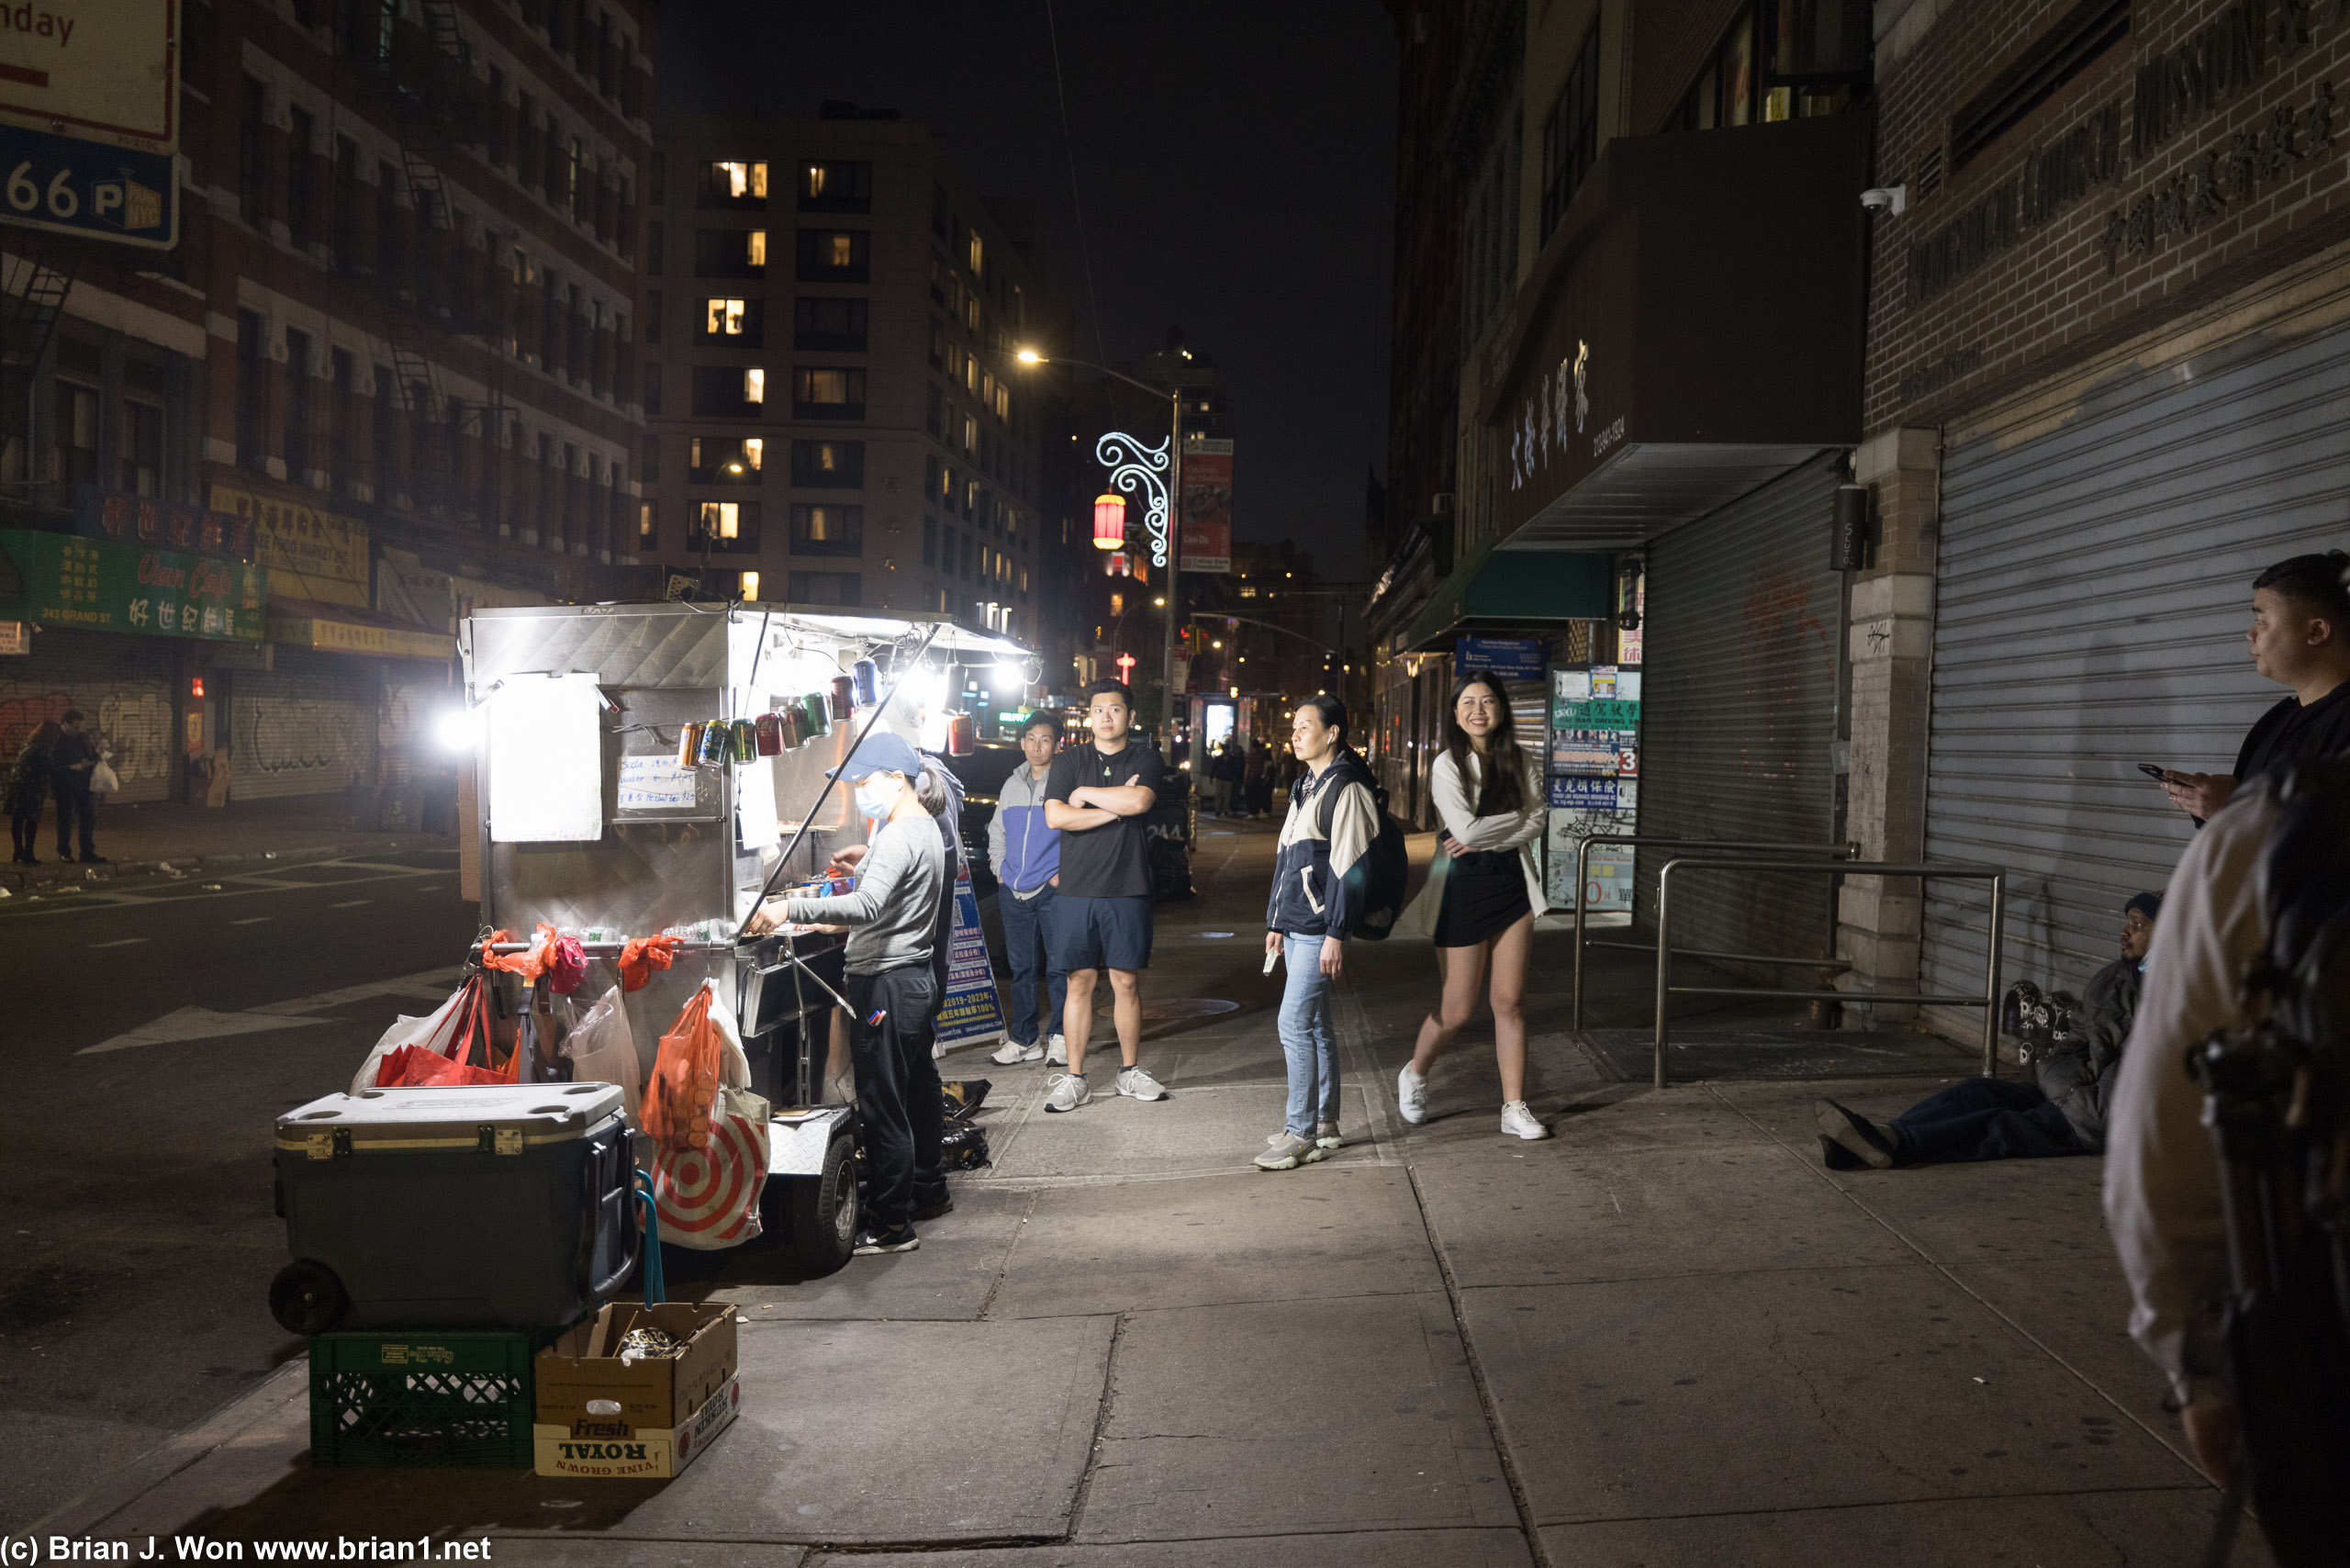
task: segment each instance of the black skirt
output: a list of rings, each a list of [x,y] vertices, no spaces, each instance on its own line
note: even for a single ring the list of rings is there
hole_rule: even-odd
[[[1501,934],[1531,910],[1518,851],[1469,852],[1454,858],[1447,879],[1433,937],[1434,946],[1464,948],[1481,944]]]

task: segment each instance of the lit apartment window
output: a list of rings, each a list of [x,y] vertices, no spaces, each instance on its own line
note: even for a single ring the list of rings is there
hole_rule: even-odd
[[[707,301],[705,334],[714,336],[738,336],[744,333],[747,311],[747,302],[739,298],[713,298]]]
[[[999,382],[994,396],[994,409],[999,419],[1010,422],[1008,386]]]
[[[802,165],[798,205],[804,211],[864,212],[870,211],[871,169],[870,162],[837,161]]]
[[[983,243],[980,236],[975,230],[970,233],[968,240],[968,261],[969,270],[976,276],[983,275],[984,270]]]
[[[962,450],[967,456],[972,454],[978,446],[979,434],[977,418],[966,413],[962,418]]]
[[[657,549],[658,542],[655,506],[652,500],[640,501],[638,526],[638,538],[640,544],[648,550]]]
[[[795,554],[822,555],[856,555],[862,551],[862,506],[828,503],[795,504],[791,510],[791,549]]]
[[[750,570],[739,574],[739,597],[745,601],[755,601],[759,599],[760,572]]]
[[[817,487],[859,487],[864,484],[865,447],[864,442],[798,440],[792,443],[791,481],[795,486]]]
[[[869,279],[869,233],[860,230],[831,230],[802,229],[797,234],[796,269],[799,281],[824,283],[864,283]]]
[[[801,419],[861,420],[865,417],[866,373],[861,369],[809,367],[795,371],[793,417]]]
[[[759,505],[755,501],[712,501],[696,503],[693,535],[688,541],[689,547],[698,551],[705,547],[719,553],[757,553],[758,544]]]
[[[764,270],[767,262],[767,232],[763,230],[754,230],[747,232],[744,243],[747,265]]]
[[[743,374],[743,399],[745,404],[763,405],[765,398],[765,369],[754,367],[746,369]]]
[[[695,437],[690,440],[688,479],[693,483],[756,485],[759,481],[763,465],[764,442],[762,438]]]
[[[702,199],[709,204],[732,202],[764,203],[767,197],[767,166],[765,162],[719,161],[706,164]]]

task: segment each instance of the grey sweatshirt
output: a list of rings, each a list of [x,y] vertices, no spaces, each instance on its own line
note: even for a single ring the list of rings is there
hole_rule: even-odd
[[[933,956],[938,902],[945,891],[945,847],[938,823],[926,813],[917,812],[886,822],[873,840],[858,869],[855,889],[847,894],[821,898],[790,898],[784,901],[786,918],[799,924],[849,925],[852,929],[845,945],[845,966],[849,973],[868,976],[902,966],[929,964]]]

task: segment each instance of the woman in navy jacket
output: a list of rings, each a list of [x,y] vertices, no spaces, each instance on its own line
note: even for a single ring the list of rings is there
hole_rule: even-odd
[[[1379,832],[1379,813],[1368,769],[1346,743],[1348,722],[1344,703],[1327,695],[1306,700],[1294,715],[1291,749],[1306,768],[1292,789],[1288,813],[1281,830],[1267,918],[1266,952],[1281,955],[1288,971],[1278,1025],[1288,1072],[1286,1125],[1255,1162],[1261,1170],[1282,1170],[1324,1159],[1340,1145],[1337,1058],[1328,1009],[1328,988],[1341,971],[1344,941],[1361,903],[1360,862]]]

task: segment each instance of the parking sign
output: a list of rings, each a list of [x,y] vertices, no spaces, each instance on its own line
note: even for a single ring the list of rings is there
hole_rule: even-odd
[[[0,123],[0,221],[158,250],[170,249],[176,242],[180,203],[173,157]]]

